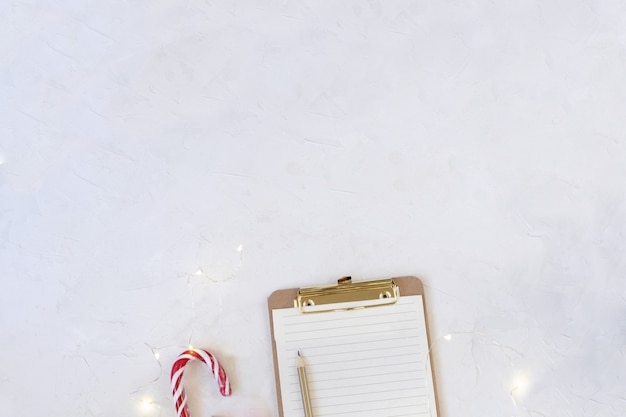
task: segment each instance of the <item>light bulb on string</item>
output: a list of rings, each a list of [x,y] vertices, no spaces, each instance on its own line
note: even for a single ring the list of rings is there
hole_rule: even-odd
[[[512,401],[514,406],[518,407],[519,403],[526,395],[528,391],[530,384],[530,379],[527,373],[523,372],[517,372],[513,377],[511,383],[511,388],[509,392]]]
[[[232,255],[226,254],[223,256],[217,257],[208,260],[208,264],[198,266],[194,272],[190,272],[178,275],[179,277],[186,276],[188,285],[191,285],[191,281],[193,277],[200,277],[205,278],[212,282],[221,282],[231,280],[236,277],[243,262],[243,255],[244,249],[243,244],[240,244],[233,250],[239,254],[239,260],[233,265],[228,258]]]
[[[152,401],[149,399],[145,399],[141,401],[141,407],[143,411],[148,411],[152,409],[153,405],[153,401]]]
[[[154,415],[153,413],[155,409],[159,409],[159,415],[158,413],[159,417],[162,413],[161,405],[150,398],[145,398],[139,401],[139,408],[140,410],[143,415]]]

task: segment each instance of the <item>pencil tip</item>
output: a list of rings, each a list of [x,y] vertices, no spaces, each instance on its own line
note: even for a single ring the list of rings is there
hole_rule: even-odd
[[[299,350],[298,350],[297,354],[298,352],[298,356],[301,356],[301,354]]]

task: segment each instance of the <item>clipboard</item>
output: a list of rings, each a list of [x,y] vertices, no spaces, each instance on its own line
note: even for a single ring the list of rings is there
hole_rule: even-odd
[[[276,290],[268,300],[279,417],[304,417],[298,386],[293,383],[297,365],[293,355],[301,349],[311,364],[308,368],[314,417],[322,417],[407,415],[425,417],[438,417],[438,403],[430,349],[427,314],[422,281],[412,275],[373,281],[352,282],[350,277],[342,277],[336,285]],[[354,363],[361,368],[349,367]],[[397,398],[396,391],[404,395]],[[320,397],[316,399],[316,387]],[[352,403],[341,403],[346,399]],[[330,346],[323,345],[329,340]]]

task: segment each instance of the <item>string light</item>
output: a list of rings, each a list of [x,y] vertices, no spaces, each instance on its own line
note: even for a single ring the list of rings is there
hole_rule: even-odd
[[[143,411],[149,411],[153,408],[154,404],[155,403],[151,400],[149,399],[145,399],[141,401],[141,407]]]
[[[161,405],[158,403],[149,398],[145,398],[139,401],[139,408],[143,414],[150,415],[155,415],[154,412],[155,409],[158,409],[159,411],[158,415],[161,416],[162,412]]]
[[[130,397],[135,403],[141,414],[148,416],[159,417],[163,414],[163,410],[161,404],[155,401],[149,396],[152,392],[151,385],[160,380],[163,372],[163,368],[160,359],[160,354],[155,347],[146,342],[143,343],[149,348],[159,367],[159,372],[157,376],[149,382],[145,383],[134,391],[130,393]]]
[[[519,407],[521,402],[525,399],[530,390],[532,383],[531,374],[527,371],[518,369],[510,378],[508,383],[509,391],[509,395],[514,406]],[[448,341],[452,340],[452,335],[468,335],[472,337],[477,337],[486,339],[491,344],[497,346],[513,366],[515,364],[514,360],[507,353],[508,350],[521,356],[523,355],[512,347],[500,344],[495,340],[491,339],[485,334],[478,332],[453,332],[440,337],[430,344],[428,351],[428,355],[442,339]]]
[[[513,378],[511,385],[510,396],[513,403],[517,408],[519,402],[524,397],[528,390],[530,384],[530,380],[527,374],[520,372],[518,372]]]
[[[186,276],[188,285],[191,286],[191,278],[195,276],[198,277],[203,277],[213,282],[218,282],[230,280],[234,278],[238,272],[242,264],[243,260],[243,244],[239,244],[236,249],[239,254],[239,260],[238,265],[234,266],[232,272],[226,275],[217,271],[213,271],[214,268],[210,267],[208,275],[204,270],[202,266],[198,266],[198,267],[195,271],[191,273],[179,274],[178,277]],[[192,305],[193,303],[193,293],[192,295]],[[218,268],[222,265],[218,265]]]
[[[157,348],[152,346],[149,344],[144,342],[145,345],[150,349],[158,364],[161,372],[162,370],[162,366],[159,360],[160,358],[160,354],[157,350]],[[156,382],[160,377],[160,373],[159,376],[152,382]]]

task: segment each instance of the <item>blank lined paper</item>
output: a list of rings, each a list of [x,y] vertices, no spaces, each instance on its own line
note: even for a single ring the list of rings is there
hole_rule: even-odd
[[[305,360],[314,417],[437,417],[431,371],[428,361],[428,348],[422,295],[402,296],[395,305],[350,310],[303,314],[295,308],[273,309],[273,320],[282,397],[284,417],[304,417],[296,366],[298,349]]]

